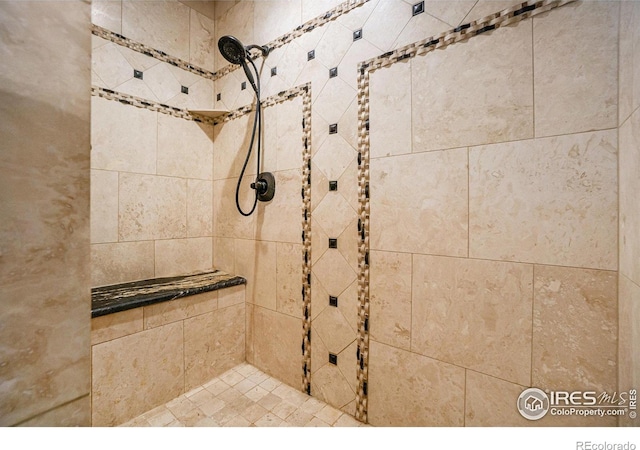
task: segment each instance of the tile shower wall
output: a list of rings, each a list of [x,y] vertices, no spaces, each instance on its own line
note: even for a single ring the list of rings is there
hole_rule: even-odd
[[[82,1],[38,2],[4,1],[0,3],[0,117],[2,156],[0,163],[0,203],[2,207],[0,236],[0,426],[90,426],[90,372],[89,217],[89,157],[90,107],[88,95],[90,88],[90,5]]]
[[[638,389],[640,385],[640,287],[640,208],[637,195],[640,189],[640,89],[640,31],[637,26],[640,19],[640,3],[628,1],[621,4],[618,121],[619,125],[620,179],[619,252],[619,364],[618,381],[620,390]],[[632,420],[625,417],[618,424],[628,426],[638,426],[638,419]]]
[[[537,425],[520,417],[514,402],[524,388],[617,390],[617,132],[618,2],[578,2],[468,41],[375,71],[370,78],[371,198],[369,421],[375,425]],[[370,1],[277,49],[260,63],[265,96],[310,80],[312,92],[312,395],[353,414],[356,389],[357,271],[357,63],[515,5],[513,1],[424,2],[425,13],[412,16],[412,1]],[[278,310],[278,247],[248,239],[256,226],[249,221],[238,220],[215,222],[226,236],[216,234],[214,265],[231,267],[254,281],[253,325],[247,329],[254,343],[247,355],[256,366],[297,386],[301,367],[282,369],[283,361],[299,361],[300,323]],[[289,1],[263,11],[260,1],[216,4],[216,37],[232,33],[244,42],[265,43],[282,33],[278,19],[291,24],[288,30],[322,12],[317,2]],[[252,101],[241,87],[242,71],[234,71],[216,81],[217,107],[237,108]],[[538,425],[614,425],[615,419],[581,420],[545,418]],[[235,153],[238,145],[218,136],[216,145]],[[630,59],[636,42],[621,33]],[[288,357],[281,347],[293,340],[297,344]],[[634,96],[633,75],[626,72],[630,96]],[[300,311],[300,296],[290,301],[291,311]],[[231,186],[222,199],[215,195],[215,202],[230,202]],[[227,64],[216,53],[216,69]],[[326,2],[329,9],[340,2]]]
[[[213,125],[200,123],[94,96],[92,100],[91,223],[92,285],[96,286],[146,278],[169,276],[210,269],[212,265],[213,151]],[[97,1],[92,3],[92,18],[95,25],[200,68],[209,72],[213,70],[214,20],[178,2]],[[213,80],[94,35],[92,59],[92,85],[107,89],[178,108],[205,109],[213,107]]]

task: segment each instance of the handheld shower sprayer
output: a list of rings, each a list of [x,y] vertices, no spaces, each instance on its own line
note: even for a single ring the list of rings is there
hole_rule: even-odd
[[[267,46],[250,45],[245,47],[235,36],[225,35],[218,40],[218,47],[223,57],[232,64],[236,64],[241,66],[256,95],[256,109],[251,138],[245,161],[236,188],[236,205],[239,212],[245,216],[251,215],[256,208],[258,200],[263,201],[270,201],[275,193],[275,179],[270,172],[260,173],[261,159],[261,147],[262,125],[260,90],[260,77],[256,66],[249,51],[254,48],[261,51],[263,57],[267,57],[270,51]],[[249,212],[244,212],[240,205],[239,196],[241,184],[257,135],[257,179],[249,186],[256,191],[253,206]],[[249,68],[247,62],[250,63],[255,73],[255,79]]]

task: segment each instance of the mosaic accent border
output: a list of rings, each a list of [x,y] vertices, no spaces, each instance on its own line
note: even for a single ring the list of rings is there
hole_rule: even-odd
[[[263,45],[267,46],[270,50],[274,50],[283,46],[306,33],[326,24],[346,13],[370,1],[371,0],[348,0],[329,10],[325,13],[312,19],[297,27],[290,32]],[[215,79],[218,79],[240,68],[239,65],[231,64],[215,72]],[[261,57],[261,53],[257,50],[252,51],[252,58],[255,59]]]
[[[475,21],[461,25],[451,30],[397,49],[360,63],[358,69],[358,175],[359,219],[358,224],[359,240],[358,263],[359,267],[358,280],[358,308],[357,355],[358,359],[357,376],[358,388],[356,394],[356,419],[368,423],[368,388],[369,326],[370,299],[369,290],[369,255],[370,217],[369,188],[370,174],[369,170],[370,156],[369,122],[370,112],[370,75],[373,71],[416,56],[463,41],[498,28],[510,25],[577,0],[528,0],[512,7]]]
[[[212,72],[192,64],[187,61],[174,57],[162,51],[158,50],[92,23],[91,30],[92,34],[96,36],[172,65],[208,79],[215,81],[241,67],[235,64],[230,64],[215,72]],[[274,40],[264,44],[273,50],[283,46],[306,33],[326,24],[344,14],[366,3],[371,0],[348,0],[323,14],[312,19],[297,27],[290,32]],[[252,59],[258,58],[262,54],[257,50],[253,50]]]
[[[156,59],[165,62],[182,69],[203,77],[214,80],[216,79],[216,74],[212,72],[170,55],[160,50],[155,49],[144,44],[135,41],[124,36],[94,24],[92,24],[91,30],[92,34],[96,36]]]

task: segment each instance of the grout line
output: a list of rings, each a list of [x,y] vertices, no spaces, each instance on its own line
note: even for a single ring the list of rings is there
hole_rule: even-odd
[[[467,400],[467,387],[468,389],[467,382],[467,369],[464,369],[464,382],[463,403],[463,427],[466,427],[466,420]]]
[[[536,281],[535,273],[536,265],[534,264],[532,268],[532,297],[531,320],[532,327],[531,332],[531,344],[530,367],[530,386],[533,386],[534,356],[534,350],[535,320],[535,297],[535,279]]]
[[[531,76],[532,80],[532,120],[533,130],[532,128],[534,138],[535,140],[536,134],[536,117],[535,113],[536,109],[535,84],[536,79],[535,76],[535,37],[534,26],[536,17],[533,17],[531,21],[531,40],[532,60],[531,58],[532,66],[532,72]]]

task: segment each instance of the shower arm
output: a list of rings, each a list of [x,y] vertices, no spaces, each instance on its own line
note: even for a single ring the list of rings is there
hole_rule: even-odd
[[[263,57],[267,57],[270,52],[270,50],[268,46],[261,46],[254,44],[252,44],[245,47],[245,48],[247,52],[248,56],[250,56],[249,51],[253,49],[261,50],[259,51],[261,52]]]

